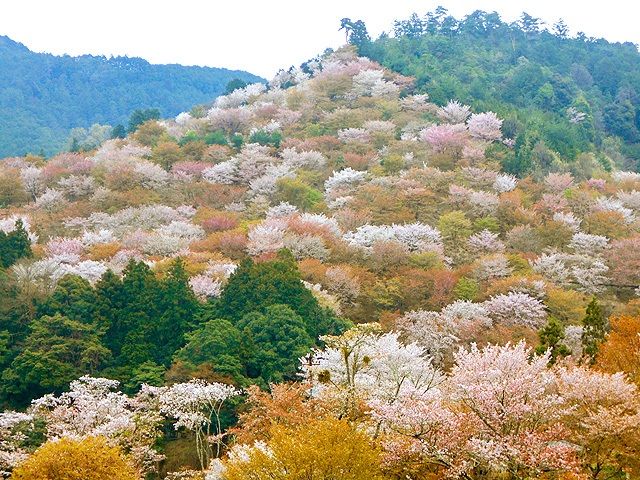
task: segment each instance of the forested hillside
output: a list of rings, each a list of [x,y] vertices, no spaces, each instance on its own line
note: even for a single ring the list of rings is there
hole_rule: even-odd
[[[364,24],[345,19],[343,26],[362,54],[397,72],[415,77],[417,91],[428,93],[435,104],[443,105],[454,98],[477,109],[494,111],[504,119],[503,134],[515,142],[513,154],[503,162],[506,170],[517,175],[538,174],[565,168],[579,168],[585,152],[595,153],[598,160],[607,168],[612,160],[616,167],[637,170],[640,159],[640,53],[633,43],[611,43],[603,39],[590,38],[581,33],[569,38],[567,25],[562,21],[546,26],[539,20],[524,13],[518,22],[506,23],[495,13],[477,11],[462,19],[451,17],[443,7],[422,16],[416,15],[395,22],[392,36],[385,34],[371,42]]]
[[[311,479],[392,480],[452,478],[483,480],[638,478],[640,466],[640,173],[623,169],[625,162],[595,145],[575,156],[546,152],[550,163],[508,173],[523,148],[508,118],[514,110],[494,112],[438,92],[438,85],[390,70],[346,46],[279,74],[267,84],[254,83],[217,98],[210,108],[197,108],[165,120],[147,119],[124,138],[110,139],[95,149],[44,158],[32,155],[7,159],[0,166],[0,403],[0,470],[13,479],[46,479],[74,469],[82,479],[303,480]],[[523,105],[523,109],[554,120],[561,113]]]
[[[88,128],[94,124],[110,125],[125,124],[131,112],[140,108],[158,108],[163,116],[172,116],[198,103],[209,102],[216,96],[223,93],[228,82],[236,78],[249,82],[259,81],[259,77],[246,72],[226,70],[221,68],[187,67],[179,65],[152,65],[140,58],[88,56],[74,57],[35,53],[5,36],[0,36],[0,157],[43,152],[48,155],[64,150],[71,129],[78,127]]]

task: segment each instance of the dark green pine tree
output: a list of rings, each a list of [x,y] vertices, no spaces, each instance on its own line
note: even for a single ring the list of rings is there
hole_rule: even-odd
[[[585,356],[589,358],[590,363],[594,364],[600,344],[604,341],[609,328],[609,324],[605,314],[601,306],[594,296],[587,307],[585,316],[583,320],[583,324],[582,343]]]
[[[114,355],[114,362],[116,366],[121,367],[118,374],[119,378],[127,378],[136,366],[146,361],[154,360],[154,354],[155,346],[152,339],[155,324],[160,316],[160,310],[161,294],[160,283],[148,266],[143,262],[137,262],[132,260],[124,270],[120,298],[121,310],[115,312],[106,334],[106,344],[110,346]],[[118,289],[116,284],[111,281],[110,288]]]
[[[538,334],[539,336],[540,344],[536,349],[536,353],[543,355],[548,349],[551,352],[550,363],[554,364],[558,358],[567,356],[571,354],[571,350],[561,342],[565,339],[565,330],[564,326],[559,320],[554,317],[550,317],[546,326],[539,330]]]
[[[154,323],[151,340],[155,346],[154,351],[154,360],[160,365],[169,366],[174,353],[185,344],[185,334],[194,329],[196,316],[200,305],[188,284],[188,278],[182,259],[178,258],[174,262],[166,277],[161,283],[159,301],[158,305],[160,314]]]
[[[17,220],[15,224],[15,230],[7,234],[0,230],[0,267],[7,268],[11,266],[18,260],[22,258],[28,258],[32,256],[31,243],[27,233],[21,220]]]
[[[266,308],[265,313],[253,312],[246,315],[238,322],[238,327],[242,332],[245,345],[245,351],[250,353],[247,364],[247,370],[250,378],[261,378],[266,386],[270,383],[295,380],[299,359],[310,351],[315,342],[307,333],[304,319],[296,313],[287,305],[273,305]]]
[[[120,277],[109,269],[95,285],[96,299],[96,316],[95,321],[98,326],[100,331],[104,332],[104,340],[105,344],[110,350],[119,352],[121,347],[123,337],[120,335],[121,313],[125,308],[123,283]]]
[[[307,332],[312,338],[317,339],[319,335],[340,333],[349,327],[347,322],[337,317],[327,309],[322,308],[308,289],[303,286],[297,265],[290,252],[282,249],[276,260],[256,263],[249,259],[242,262],[234,274],[230,277],[229,281],[216,305],[217,316],[237,322],[245,315],[252,312],[264,313],[268,307],[277,304],[289,306],[292,310],[304,319]]]
[[[233,383],[241,385],[245,383],[245,367],[242,360],[247,357],[248,352],[243,352],[243,341],[241,333],[232,323],[224,319],[214,318],[207,321],[194,331],[186,335],[187,344],[176,353],[173,360],[181,362],[191,371],[204,364],[209,365],[214,372],[229,379]]]
[[[21,351],[2,375],[2,384],[3,394],[9,398],[14,405],[21,405],[46,393],[59,392],[66,388],[70,382],[85,374],[94,374],[110,355],[110,351],[101,344],[98,334],[92,326],[69,318],[59,314],[52,316],[44,316],[35,320],[30,327],[30,333],[25,342]]]
[[[51,316],[58,313],[72,319],[88,324],[94,324],[96,319],[98,296],[95,290],[87,280],[75,275],[65,275],[57,284],[55,289],[52,294],[39,304],[37,310],[37,316],[42,316],[46,315]]]

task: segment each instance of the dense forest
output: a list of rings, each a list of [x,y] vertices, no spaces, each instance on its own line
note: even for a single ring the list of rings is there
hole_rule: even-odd
[[[451,16],[441,7],[423,16],[413,14],[409,19],[394,21],[393,36],[384,34],[372,42],[363,22],[344,19],[343,24],[352,42],[358,45],[360,53],[397,72],[414,77],[417,91],[428,93],[435,103],[443,105],[454,98],[477,109],[494,111],[503,117],[503,134],[515,142],[513,157],[505,160],[505,169],[516,174],[541,173],[558,167],[558,163],[581,163],[583,153],[594,153],[600,162],[616,161],[617,167],[637,170],[640,159],[640,53],[633,43],[611,43],[605,40],[587,37],[582,33],[569,38],[567,25],[561,20],[546,29],[541,20],[524,13],[517,22],[507,23],[496,13],[477,11],[460,20]]]
[[[117,57],[113,58],[86,55],[77,57],[52,55],[32,52],[23,45],[0,35],[0,157],[30,153],[52,154],[68,148],[66,142],[72,128],[88,128],[95,124],[115,126],[126,121],[132,111],[141,108],[157,108],[164,116],[172,116],[198,103],[209,102],[216,96],[223,93],[228,82],[236,78],[249,82],[260,81],[259,77],[245,72],[227,70],[221,68],[189,67],[178,65],[153,65],[140,58]]]
[[[566,107],[542,106],[523,92],[519,101],[502,101],[497,86],[475,99],[465,82],[429,77],[402,53],[406,42],[452,41],[444,32],[447,16],[438,20],[438,32],[406,35],[410,24],[397,22],[397,38],[368,39],[364,23],[342,20],[351,44],[279,73],[269,83],[236,84],[210,103],[161,120],[151,107],[135,111],[122,133],[97,145],[45,158],[37,155],[9,158],[0,163],[0,406],[0,475],[14,479],[153,480],[427,480],[443,478],[474,480],[622,480],[640,478],[640,175],[634,168],[633,141],[599,123],[597,111],[618,100],[582,89],[591,113],[565,125]],[[575,152],[554,147],[548,129],[565,127],[584,140]],[[371,57],[397,46],[398,65],[386,67]],[[489,65],[473,68],[488,76],[499,74]],[[418,22],[426,30],[434,13]],[[466,59],[450,71],[466,69]]]

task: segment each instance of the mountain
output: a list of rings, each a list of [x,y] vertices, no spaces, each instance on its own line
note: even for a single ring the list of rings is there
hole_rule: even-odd
[[[0,157],[42,152],[51,154],[63,148],[71,127],[88,127],[95,123],[115,125],[126,121],[132,111],[139,108],[158,108],[163,116],[170,117],[190,108],[195,104],[208,102],[223,92],[228,82],[237,78],[247,82],[254,82],[262,79],[247,72],[205,67],[173,65],[154,65],[140,58],[92,56],[86,55],[75,57],[36,53],[5,36],[0,36]]]
[[[28,411],[0,413],[0,472],[13,470],[12,479],[63,477],[68,468],[99,473],[86,479],[117,478],[99,472],[108,460],[92,443],[100,436],[138,466],[149,480],[189,479],[259,480],[313,478],[376,480],[455,478],[482,480],[638,478],[640,418],[640,173],[615,168],[632,161],[622,148],[631,145],[595,121],[592,134],[573,157],[544,135],[527,151],[521,140],[563,125],[562,109],[508,101],[482,111],[480,95],[449,101],[451,78],[433,82],[423,75],[407,76],[359,55],[352,44],[279,74],[267,84],[253,83],[217,97],[210,109],[196,108],[166,120],[142,119],[128,136],[48,158],[31,155],[0,161],[0,406]],[[533,159],[530,169],[509,173],[515,159]],[[356,22],[358,48],[374,47]],[[567,131],[579,136],[587,115]],[[420,63],[401,56],[395,69]],[[499,75],[488,67],[473,70],[488,77]],[[601,105],[589,92],[588,105]]]
[[[476,109],[494,111],[504,118],[503,134],[515,141],[514,156],[505,160],[505,168],[514,174],[545,173],[585,159],[580,154],[593,153],[603,165],[612,160],[618,167],[637,170],[640,159],[640,53],[634,43],[611,43],[604,39],[589,38],[581,32],[570,38],[566,24],[561,20],[546,30],[539,19],[523,14],[517,22],[507,23],[496,13],[477,11],[461,19],[454,18],[441,7],[423,16],[413,14],[410,18],[395,21],[393,35],[384,34],[374,40],[370,39],[364,23],[344,19],[343,24],[360,53],[395,71],[416,78],[416,91],[429,94],[431,101],[442,106],[454,98]]]

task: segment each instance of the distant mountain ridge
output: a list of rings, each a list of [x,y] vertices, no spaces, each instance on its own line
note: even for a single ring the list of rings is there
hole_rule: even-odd
[[[75,57],[32,52],[24,45],[0,34],[0,157],[42,152],[51,154],[63,148],[70,129],[76,127],[88,127],[95,123],[115,125],[126,121],[132,111],[138,108],[158,108],[165,118],[189,109],[195,104],[208,102],[222,93],[230,80],[237,78],[247,82],[262,81],[260,77],[244,71],[208,67],[152,64],[141,58],[92,56],[86,55]]]

